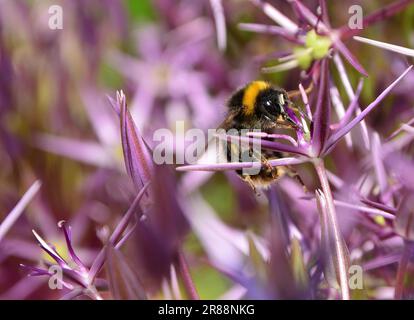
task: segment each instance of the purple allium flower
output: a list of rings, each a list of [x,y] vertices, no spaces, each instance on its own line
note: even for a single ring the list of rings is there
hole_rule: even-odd
[[[130,1],[108,0],[63,0],[56,4],[63,8],[63,30],[51,27],[50,3],[4,0],[0,2],[0,209],[0,299],[365,299],[412,299],[414,295],[413,176],[414,129],[412,51],[412,0],[370,1],[358,3],[363,10],[360,30],[350,24],[352,1],[273,1],[261,0],[239,1],[150,0]],[[177,161],[176,165],[158,165],[155,132],[169,130],[167,154],[175,159],[186,151],[191,141],[179,142],[189,128],[199,129],[203,135],[220,124],[226,115],[225,102],[231,91],[257,78],[295,92],[291,100],[298,109],[287,111],[296,128],[278,128],[273,132],[251,132],[241,138],[220,134],[218,140],[260,144],[264,151],[280,155],[269,164],[296,170],[300,180],[285,174],[258,196],[233,171],[244,168],[262,168],[262,162],[214,163],[207,157],[198,163]]]
[[[351,101],[356,97],[351,85],[339,54],[340,54],[357,70],[363,75],[367,77],[367,72],[342,41],[353,35],[357,34],[362,31],[358,29],[350,29],[348,25],[337,29],[331,29],[325,0],[320,2],[319,13],[315,14],[299,0],[288,1],[300,21],[305,22],[304,26],[294,22],[274,7],[265,1],[261,0],[251,0],[252,3],[261,8],[263,12],[280,26],[274,26],[255,24],[240,24],[239,27],[243,30],[278,35],[295,45],[292,52],[279,58],[280,64],[270,67],[263,68],[263,72],[277,72],[289,70],[298,67],[308,71],[307,77],[313,76],[315,67],[317,70],[321,59],[333,55],[335,63],[348,96]],[[370,25],[395,14],[410,4],[410,1],[397,1],[397,2],[379,10],[364,18],[362,23],[365,28]],[[365,121],[360,122],[361,132],[365,146],[369,150],[369,137]],[[344,111],[341,102],[337,99],[332,99],[338,116],[343,116]],[[349,135],[347,138],[347,143],[350,147],[352,143]],[[361,112],[358,105],[356,105],[356,114]],[[331,90],[337,90],[334,85]]]
[[[53,246],[48,244],[36,231],[32,231],[41,248],[46,252],[46,254],[56,262],[64,278],[56,277],[56,281],[61,285],[70,290],[74,291],[80,295],[83,294],[89,295],[93,298],[98,300],[102,299],[95,287],[91,282],[89,276],[89,270],[84,265],[75,252],[72,245],[71,228],[65,226],[65,221],[61,221],[57,224],[63,231],[66,243],[66,248],[69,254],[70,262],[65,259]],[[51,277],[55,274],[48,269],[44,268],[33,267],[22,264],[20,266],[29,271],[29,276],[47,276]],[[46,262],[47,266],[51,262]]]
[[[297,132],[297,141],[294,146],[266,140],[261,141],[261,148],[294,154],[295,158],[284,158],[268,161],[272,166],[297,164],[309,161],[313,164],[319,177],[322,189],[316,193],[321,214],[321,228],[326,231],[322,233],[322,238],[328,242],[327,246],[331,249],[324,250],[331,255],[327,263],[336,267],[335,274],[344,299],[349,299],[346,249],[344,249],[343,241],[340,233],[336,216],[334,203],[323,160],[333,149],[339,141],[343,137],[354,127],[367,116],[370,111],[375,108],[399,81],[411,70],[411,66],[355,118],[347,119],[349,115],[332,131],[330,121],[330,96],[328,88],[329,79],[328,62],[325,58],[322,62],[320,73],[320,79],[318,85],[317,100],[314,113],[306,117],[313,120],[310,126],[306,125],[306,120],[302,115],[300,120],[292,113],[291,118],[295,119],[298,127]],[[181,167],[178,170],[229,170],[240,169],[250,166],[262,166],[262,163],[248,163],[237,163],[202,165],[192,165]],[[351,113],[356,103],[355,99],[348,110]],[[247,137],[239,137],[239,140],[255,141]]]
[[[108,240],[106,245],[96,257],[90,268],[86,267],[76,254],[72,244],[71,228],[66,226],[64,221],[59,222],[58,225],[63,231],[65,239],[67,252],[71,261],[67,261],[53,246],[48,244],[34,229],[33,232],[42,249],[54,260],[61,269],[64,279],[56,278],[58,282],[71,291],[68,295],[71,295],[71,299],[81,295],[88,295],[95,299],[102,299],[102,298],[95,286],[102,281],[96,278],[106,259],[111,259],[114,254],[119,257],[120,253],[114,253],[113,251],[119,248],[131,234],[131,230],[127,230],[131,220],[138,209],[140,201],[148,186],[148,184],[142,188],[135,200]],[[50,261],[45,264],[49,265],[49,269],[33,267],[25,265],[21,266],[29,271],[29,275],[34,276],[47,276],[52,277],[54,274],[50,272]],[[120,280],[114,277],[113,270],[114,267],[112,259],[109,263],[110,285],[113,294],[115,298],[119,297],[119,289],[114,282]],[[127,289],[138,294],[129,298],[145,297],[143,289],[137,290],[141,287],[139,279],[135,278],[135,281],[127,284],[136,287]],[[128,267],[122,261],[124,270],[121,277],[132,277]]]

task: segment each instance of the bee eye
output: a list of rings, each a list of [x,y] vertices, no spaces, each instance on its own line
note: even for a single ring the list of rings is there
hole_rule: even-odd
[[[261,92],[257,99],[258,111],[270,118],[276,118],[280,116],[284,112],[284,108],[283,104],[287,101],[282,97],[282,92],[273,89]]]
[[[269,99],[265,101],[266,110],[267,109],[272,112],[274,112],[278,110],[279,108],[279,101],[276,99]]]

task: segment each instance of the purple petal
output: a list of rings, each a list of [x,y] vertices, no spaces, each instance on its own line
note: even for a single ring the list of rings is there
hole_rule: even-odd
[[[383,211],[388,212],[395,215],[397,213],[397,209],[394,208],[383,204],[372,201],[368,199],[361,199],[360,201],[365,204],[372,207],[376,208]]]
[[[268,3],[264,1],[260,0],[250,0],[252,3],[261,8],[266,15],[285,29],[290,32],[294,34],[298,31],[298,26],[287,17],[274,7]]]
[[[329,134],[330,113],[331,109],[331,103],[328,86],[329,80],[328,66],[328,62],[325,58],[322,62],[320,73],[319,91],[318,92],[316,108],[314,116],[312,138],[312,144],[313,150],[317,156],[319,155],[323,149]]]
[[[171,264],[176,260],[177,254],[188,231],[188,222],[182,210],[182,198],[177,187],[177,178],[175,173],[170,166],[165,165],[161,165],[156,168],[157,173],[152,180],[151,193],[151,199],[153,204],[147,211],[145,215],[146,219],[138,222],[133,234],[134,238],[133,245],[135,245],[137,263],[143,270],[144,274],[142,278],[147,277],[156,283],[160,283],[170,268]],[[154,256],[152,252],[158,252]],[[153,257],[148,257],[149,253]],[[179,268],[178,271],[183,270]]]
[[[213,262],[209,261],[208,264],[213,268],[228,278],[233,282],[241,286],[247,290],[246,294],[249,298],[254,299],[266,299],[268,296],[264,291],[259,285],[255,279],[236,269],[235,270],[223,267]]]
[[[341,40],[337,39],[336,40],[333,45],[355,69],[363,75],[368,77],[368,73],[366,71],[354,56],[343,43]]]
[[[145,195],[146,191],[150,184],[151,183],[147,183],[139,192],[135,198],[133,202],[115,229],[110,238],[109,241],[112,245],[116,245],[116,244],[120,239],[122,234],[125,230],[129,223],[133,215],[140,216],[137,214],[142,214],[141,210],[140,209],[140,202],[144,195]]]
[[[129,265],[125,257],[122,253],[111,246],[108,246],[106,251],[107,261],[107,269],[110,292],[112,293],[112,297],[117,300],[141,300],[146,299],[146,294],[136,273]]]
[[[340,120],[338,127],[342,126],[349,122],[351,119],[351,118],[358,106],[358,101],[360,94],[362,90],[363,84],[363,79],[360,79],[359,83],[358,84],[357,89],[353,98],[346,111],[344,115]]]
[[[0,225],[0,242],[4,237],[9,230],[21,215],[29,203],[37,193],[41,186],[41,182],[37,179],[31,186],[22,197],[13,209],[7,214],[5,219]]]
[[[330,92],[332,104],[338,119],[343,119],[344,116],[346,112],[345,113],[345,108],[341,99],[338,89],[335,85],[331,83],[330,86]],[[352,149],[353,145],[352,136],[349,134],[345,136],[345,140],[346,144],[349,149]],[[330,128],[333,132],[339,125],[339,123],[332,123],[334,124],[330,124]]]
[[[192,229],[201,243],[209,259],[214,265],[219,266],[227,270],[242,270],[245,256],[248,255],[248,240],[244,231],[233,227],[226,224],[221,220],[210,206],[200,195],[194,195],[189,203],[184,206],[185,213],[191,225]],[[260,247],[260,251],[266,259],[269,257],[267,249],[263,242],[256,246]]]
[[[99,167],[103,167],[112,168],[116,167],[116,163],[107,150],[102,145],[92,141],[79,140],[46,134],[41,134],[36,136],[35,137],[35,143],[37,147],[43,150],[57,154],[74,160],[83,162],[87,164]]]
[[[382,150],[383,156],[396,151],[401,151],[401,150],[412,142],[414,138],[414,133],[408,131],[409,127],[403,124],[401,128],[403,131],[407,133],[397,138],[394,137],[393,140],[388,141],[382,145]]]
[[[328,210],[327,200],[323,192],[317,189],[316,196],[320,216],[321,232],[321,252],[324,263],[324,268],[325,278],[332,287],[337,287],[341,282],[341,264],[345,265],[345,279],[348,275],[347,272],[349,264],[349,257],[346,245],[341,235],[339,239],[335,237],[335,228],[329,213]]]
[[[217,137],[222,140],[224,139],[230,142],[236,142],[253,144],[257,146],[261,146],[262,148],[272,150],[291,153],[300,155],[307,156],[307,152],[300,147],[297,147],[277,142],[271,141],[252,138],[242,136],[226,135],[218,135]]]
[[[107,95],[107,99],[108,99],[111,105],[114,110],[118,115],[119,117],[121,113],[120,105],[117,103],[118,102],[111,97],[112,96]]]
[[[298,252],[291,247],[291,254],[287,254],[287,249],[289,248],[283,236],[283,228],[282,221],[275,217],[269,221],[270,233],[268,241],[269,243],[270,259],[269,259],[267,272],[268,276],[265,283],[266,287],[270,292],[272,298],[281,299],[303,299],[306,295],[306,286],[303,282],[299,285],[299,279],[295,277],[295,271],[298,271],[297,265],[293,266],[293,255]],[[294,242],[298,243],[293,237]]]
[[[229,162],[227,163],[219,163],[192,165],[182,166],[177,168],[177,171],[220,171],[233,170],[250,169],[261,168],[264,164],[260,162]],[[290,158],[282,158],[278,159],[268,160],[268,163],[273,166],[284,166],[304,163],[308,161],[307,157],[302,159],[292,157]]]
[[[363,265],[363,270],[365,271],[369,271],[374,269],[379,268],[398,262],[400,258],[401,254],[399,253],[393,253],[386,255],[382,255],[369,261]]]
[[[299,92],[300,90],[302,100],[304,105],[305,105],[306,111],[306,115],[312,122],[312,113],[310,109],[310,107],[308,95],[301,82],[299,85]]]
[[[354,40],[369,44],[370,45],[376,46],[383,49],[399,53],[403,55],[414,57],[414,49],[412,49],[392,44],[386,42],[378,41],[372,39],[355,36],[356,37],[353,37]]]
[[[59,228],[62,228],[64,232],[65,239],[68,250],[69,253],[73,261],[80,267],[82,271],[86,271],[87,269],[76,254],[74,250],[72,245],[71,232],[71,228],[70,226],[68,227],[65,226],[65,221],[60,221],[58,224]]]
[[[134,233],[137,226],[138,222],[135,222],[132,226],[127,229],[119,240],[115,246],[115,247],[117,250],[123,246],[128,239],[130,239],[133,234]]]
[[[303,44],[304,42],[300,40],[290,32],[283,28],[278,26],[250,23],[239,23],[238,26],[239,29],[245,31],[260,33],[265,34],[278,35],[282,37],[287,40],[297,44]]]
[[[58,299],[61,300],[73,300],[84,294],[84,292],[83,288],[74,288],[74,289],[70,291]]]
[[[134,255],[133,255],[135,267],[140,270],[140,278],[147,284],[153,286],[157,286],[167,277],[174,258],[174,253],[171,249],[172,245],[159,236],[157,232],[159,230],[154,230],[153,224],[147,222],[148,220],[138,222],[129,246],[133,248]],[[147,215],[150,216],[151,212]]]
[[[412,161],[412,158],[397,152],[386,155],[384,161],[390,171],[392,171],[398,180],[398,182],[410,190],[414,190],[414,176],[409,173],[414,172],[414,165]]]
[[[213,174],[213,172],[203,172],[189,171],[182,176],[180,183],[180,190],[181,190],[183,194],[191,194],[191,193],[199,188],[209,181],[209,180]]]
[[[390,92],[406,75],[412,68],[412,65],[406,69],[402,75],[401,75],[381,93],[374,101],[370,104],[357,116],[351,121],[345,125],[332,135],[329,139],[325,153],[328,153],[339,140],[345,135],[349,132],[360,122],[384,99]]]
[[[339,53],[334,53],[333,60],[336,67],[338,71],[340,79],[343,85],[348,97],[351,101],[355,99],[355,94],[349,78]],[[370,144],[367,126],[365,122],[365,120],[361,120],[360,127],[361,133],[365,147],[368,151],[370,148]],[[359,115],[361,111],[359,105],[357,107],[357,115]]]
[[[136,187],[140,190],[151,178],[151,174],[153,167],[152,159],[148,148],[142,137],[137,129],[130,113],[127,108],[125,96],[122,91],[117,93],[117,103],[121,112],[120,114],[121,126],[121,135],[124,158],[126,168],[129,175],[132,179]]]
[[[226,28],[224,12],[222,2],[222,0],[210,0],[210,2],[212,9],[214,17],[216,29],[218,46],[221,51],[223,51],[226,49],[227,39],[226,32]]]
[[[388,137],[387,140],[388,141],[392,139],[398,135],[398,134],[404,130],[404,128],[406,125],[411,126],[413,123],[414,125],[414,117],[404,123]]]
[[[388,181],[387,183],[388,178],[385,169],[381,153],[382,153],[381,146],[380,138],[378,133],[375,132],[372,141],[372,158],[374,166],[376,176],[378,184],[380,188],[381,198],[382,202],[384,200],[383,197],[388,188]]]
[[[299,1],[295,0],[291,1],[291,2],[296,12],[312,26],[312,27],[316,28],[317,25],[322,32],[328,33],[330,32],[329,28],[308,8]]]
[[[170,277],[171,289],[174,300],[182,300],[182,296],[179,284],[179,282],[175,266],[173,265],[171,265],[170,270]]]
[[[329,17],[328,12],[326,0],[319,0],[319,6],[321,9],[322,17],[322,21],[328,26],[326,27],[330,27]]]
[[[90,123],[91,123],[96,135],[99,139],[102,144],[108,146],[113,146],[118,140],[117,128],[117,124],[113,117],[111,110],[108,110],[105,105],[101,95],[94,86],[88,86],[81,90],[81,95]]]
[[[280,235],[280,239],[284,246],[290,245],[291,233],[291,224],[292,224],[290,216],[291,216],[290,212],[284,201],[283,197],[281,196],[281,192],[277,186],[272,186],[270,190],[268,190],[267,195],[269,202],[269,212],[272,216],[277,222],[276,224],[279,229]]]
[[[48,276],[46,277],[54,276],[50,272],[45,269],[29,266],[22,264],[18,265],[27,272],[29,276],[33,277],[44,276]],[[69,289],[73,289],[73,286],[62,279],[57,279],[62,285]],[[76,279],[75,282],[78,282]],[[82,286],[82,283],[78,283],[81,284]]]
[[[285,134],[270,134],[263,132],[251,132],[247,133],[247,136],[257,138],[261,138],[278,139],[282,139],[290,142],[293,146],[297,147],[298,145],[296,141],[290,136]]]
[[[51,274],[47,270],[31,266],[26,265],[24,264],[20,264],[19,266],[28,273],[29,276],[43,276],[45,275],[50,276]]]
[[[378,215],[391,220],[395,219],[394,215],[382,210],[378,209],[371,208],[363,206],[345,202],[344,201],[334,200],[335,205],[340,206],[338,207],[343,207],[366,213],[373,215]]]
[[[32,230],[32,232],[40,244],[41,248],[51,257],[63,268],[68,266],[66,262],[59,254],[56,250],[55,250],[43,240],[43,238],[38,235],[35,230]]]
[[[117,226],[109,239],[109,244],[113,246],[117,245],[117,243],[121,238],[123,233],[128,226],[133,216],[138,214],[142,214],[140,207],[140,202],[146,191],[150,183],[147,183],[139,192],[131,205]],[[89,281],[92,282],[95,278],[102,267],[106,258],[105,253],[105,247],[99,253],[92,264],[89,273]]]

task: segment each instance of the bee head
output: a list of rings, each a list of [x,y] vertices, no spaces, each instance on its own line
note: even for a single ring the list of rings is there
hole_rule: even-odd
[[[284,122],[290,119],[286,111],[288,107],[289,102],[288,97],[285,91],[279,89],[271,88],[271,87],[260,91],[256,97],[255,108],[256,115],[259,117],[265,118],[266,120],[274,122]]]
[[[234,109],[241,108],[241,113],[242,121],[249,121],[250,126],[253,122],[260,125],[263,129],[269,129],[274,127],[278,124],[287,124],[296,127],[295,122],[289,116],[287,112],[289,104],[291,103],[286,92],[282,89],[272,87],[270,83],[263,81],[253,81],[234,94],[228,103],[229,107]]]

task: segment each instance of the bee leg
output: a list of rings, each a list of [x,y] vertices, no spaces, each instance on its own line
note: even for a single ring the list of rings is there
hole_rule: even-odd
[[[242,178],[245,182],[249,184],[249,185],[253,190],[256,195],[260,195],[257,191],[256,187],[251,177],[252,176],[247,175],[246,176],[242,176]]]
[[[288,97],[289,99],[294,98],[301,95],[301,94],[300,90],[294,90],[290,91],[286,94],[288,94]]]
[[[267,158],[259,152],[256,151],[258,150],[252,150],[253,152],[253,157],[259,161],[261,161],[262,165],[266,168],[266,170],[270,171],[274,168],[273,167],[269,162]]]
[[[301,91],[299,90],[294,90],[287,92],[287,93],[289,100],[290,98],[294,98],[301,95]],[[313,90],[313,82],[311,82],[308,88],[305,89],[305,93],[308,94]]]
[[[272,171],[273,167],[269,162],[268,159],[262,156],[262,157],[261,161],[263,165],[268,171]]]

